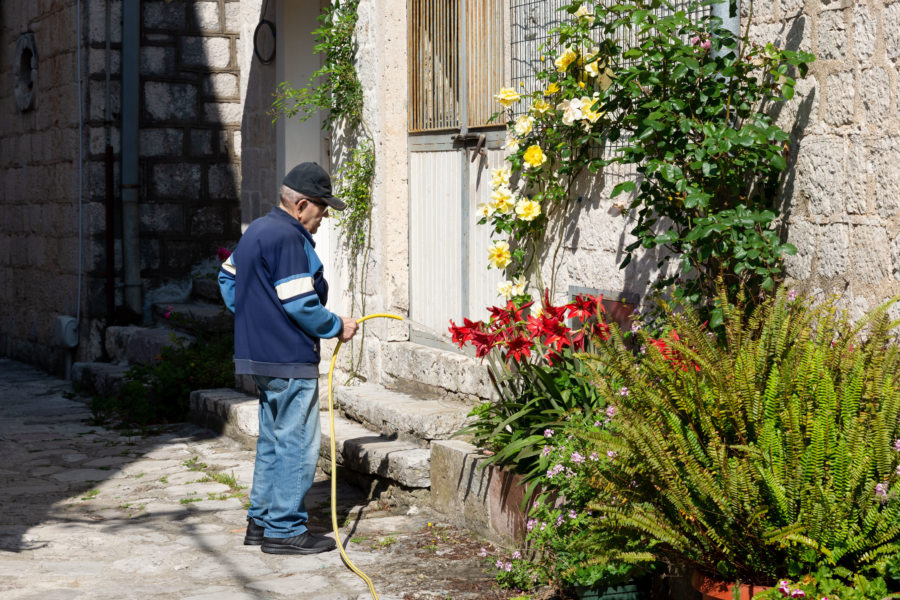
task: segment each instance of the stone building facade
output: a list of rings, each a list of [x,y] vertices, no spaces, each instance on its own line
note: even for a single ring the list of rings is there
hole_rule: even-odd
[[[312,51],[314,22],[324,0],[142,0],[140,47],[140,254],[145,303],[165,296],[149,293],[162,284],[187,278],[191,267],[238,238],[241,228],[273,206],[281,176],[295,161],[314,160],[339,168],[343,140],[324,137],[315,121],[273,120],[269,110],[277,83],[287,80],[301,86],[318,66]],[[121,0],[110,0],[110,39],[107,59],[106,0],[48,0],[38,3],[2,3],[0,67],[8,84],[0,91],[0,175],[3,181],[0,232],[0,353],[57,368],[66,353],[52,347],[54,317],[78,312],[78,148],[83,140],[83,279],[80,359],[97,358],[105,315],[105,145],[110,139],[116,162],[114,197],[119,199]],[[818,57],[792,101],[779,109],[779,123],[792,134],[791,161],[783,183],[788,238],[800,251],[786,262],[792,285],[814,295],[838,294],[857,314],[900,291],[900,0],[755,0],[752,11],[751,39],[814,52]],[[409,0],[361,0],[357,30],[359,72],[365,89],[365,114],[377,148],[373,225],[365,288],[367,312],[386,311],[416,317],[414,292],[417,251],[411,247],[420,192],[410,192],[414,182],[436,199],[447,181],[429,180],[416,171],[414,155],[426,142],[408,129]],[[646,296],[657,260],[652,255],[619,269],[631,224],[617,213],[608,191],[624,174],[611,172],[581,189],[580,209],[564,229],[557,301],[574,290],[589,289],[638,301]],[[450,350],[437,325],[420,328],[397,322],[371,322],[363,343],[361,374],[386,385],[423,384],[467,397],[486,396],[491,390],[477,363]],[[35,107],[25,112],[16,109],[13,85],[16,43],[26,32],[33,32],[38,54]],[[353,305],[347,291],[350,272],[337,229],[320,234],[319,249],[331,266],[332,309],[347,314]],[[81,9],[84,116],[77,111],[77,11]],[[476,287],[487,261],[474,257],[467,268],[467,287]],[[518,26],[510,0],[500,1],[505,36]],[[121,305],[120,228],[115,224],[117,305]],[[254,51],[255,44],[274,44],[274,60],[263,62]],[[262,20],[270,21],[278,36],[255,35]],[[503,158],[489,134],[486,148],[492,162]],[[109,64],[111,120],[106,116],[107,60]],[[473,170],[471,194],[482,193]],[[506,39],[506,78],[511,44]],[[471,223],[465,235],[479,236]],[[457,292],[440,288],[435,297]],[[751,4],[743,3],[745,24]]]
[[[240,235],[240,162],[242,106],[239,83],[240,1],[146,0],[136,4],[139,36],[138,113],[133,124],[122,123],[123,3],[119,0],[50,0],[43,2],[4,2],[0,7],[0,69],[4,83],[0,92],[0,178],[3,182],[0,223],[0,354],[59,371],[72,359],[93,360],[102,357],[102,330],[122,316],[123,243],[121,168],[123,127],[132,127],[138,139],[138,214],[140,306],[130,318],[145,319],[153,301],[174,300],[186,292],[190,271],[205,260],[213,265],[217,247],[232,244]],[[33,38],[34,103],[23,111],[17,104],[13,89],[22,59],[16,44],[25,36]],[[58,316],[77,318],[78,344],[74,352],[59,346],[53,332]],[[114,258],[112,274],[107,275],[107,256]],[[112,309],[105,292],[114,289]],[[107,167],[112,168],[112,185],[107,184]],[[111,200],[112,220],[107,219],[106,206]],[[107,236],[112,236],[112,254],[107,251]]]
[[[798,254],[786,261],[791,286],[818,298],[836,294],[855,316],[900,292],[900,2],[893,0],[758,0],[752,4],[751,40],[816,53],[809,75],[798,84],[795,99],[777,108],[779,124],[792,134],[790,162],[784,178],[783,197],[788,240],[798,247]],[[377,159],[373,244],[367,290],[369,312],[382,311],[410,314],[411,281],[411,208],[417,199],[410,192],[415,167],[411,158],[417,140],[407,129],[408,96],[407,58],[409,37],[407,0],[362,0],[358,28],[360,75],[366,90],[366,116],[375,133]],[[612,172],[586,184],[579,210],[565,228],[557,301],[573,290],[592,289],[639,302],[648,292],[657,260],[653,255],[634,261],[628,269],[619,269],[631,224],[619,214],[608,193],[624,174]],[[464,356],[414,342],[416,325],[377,324],[365,342],[364,376],[389,386],[420,381],[463,396],[486,396],[489,388]],[[245,131],[243,219],[248,221],[248,149]],[[750,2],[743,3],[743,28],[750,16]],[[341,253],[337,235],[332,241],[334,255]],[[333,269],[341,269],[341,260],[334,260]],[[505,16],[512,18],[507,0]],[[265,153],[262,144],[253,152]],[[434,189],[445,184],[435,179]]]

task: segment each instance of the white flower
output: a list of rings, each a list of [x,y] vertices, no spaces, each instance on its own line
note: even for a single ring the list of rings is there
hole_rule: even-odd
[[[507,300],[511,299],[514,295],[514,284],[510,281],[503,281],[498,284],[497,289],[497,295]]]
[[[604,111],[596,110],[592,109],[593,105],[598,102],[598,96],[596,95],[593,97],[584,97],[580,98],[582,118],[591,123],[595,123],[604,113]]]
[[[492,177],[491,182],[492,188],[497,188],[510,185],[509,184],[511,173],[510,169],[506,168],[499,169],[493,169],[491,172]]]
[[[589,23],[593,23],[595,20],[594,9],[589,2],[583,2],[575,13],[575,17],[583,18]]]
[[[582,104],[580,100],[576,99],[561,101],[557,106],[557,110],[563,111],[563,121],[565,125],[570,126],[577,120],[579,120],[583,117],[582,110]]]
[[[481,218],[485,219],[490,218],[493,214],[495,210],[491,204],[487,203],[479,203],[476,208],[476,212],[480,220]]]
[[[504,146],[504,150],[505,148],[511,154],[518,152],[519,148],[520,148],[518,139],[514,137],[507,138],[507,142]]]
[[[527,281],[524,276],[520,276],[513,279],[513,292],[515,296],[524,295],[526,290],[527,285]]]
[[[514,130],[518,137],[522,137],[527,136],[532,130],[534,122],[534,118],[529,115],[522,115],[516,119],[514,126]]]

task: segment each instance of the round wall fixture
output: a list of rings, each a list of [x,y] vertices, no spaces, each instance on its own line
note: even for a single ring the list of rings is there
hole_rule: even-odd
[[[14,93],[17,106],[21,112],[27,111],[34,108],[38,58],[35,41],[33,33],[28,32],[21,35],[18,39],[16,46],[14,58],[14,66],[15,86]]]

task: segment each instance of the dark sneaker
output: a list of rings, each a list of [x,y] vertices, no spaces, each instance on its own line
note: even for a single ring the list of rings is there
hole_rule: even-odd
[[[264,539],[264,527],[259,526],[252,518],[248,518],[246,532],[243,544],[248,545],[257,546],[262,544]]]
[[[262,544],[262,552],[273,554],[312,554],[330,551],[337,547],[334,540],[325,536],[314,534],[307,531],[300,535],[287,538],[276,538],[264,537]]]

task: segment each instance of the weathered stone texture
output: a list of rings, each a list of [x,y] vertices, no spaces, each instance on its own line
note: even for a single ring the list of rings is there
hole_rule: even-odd
[[[157,121],[178,120],[194,120],[197,115],[197,89],[194,85],[183,83],[173,83],[154,81],[149,81],[144,84],[144,108],[150,118]]]
[[[200,192],[201,174],[201,169],[199,165],[187,163],[176,163],[172,164],[164,163],[154,165],[152,169],[151,192],[154,198],[181,199],[198,197]]]
[[[812,260],[816,253],[817,241],[817,228],[806,220],[797,220],[792,222],[788,228],[788,235],[787,242],[797,247],[797,252],[794,256],[789,255],[785,256],[784,263],[787,276],[794,279],[806,279],[810,278]]]
[[[819,58],[823,60],[841,60],[845,58],[847,45],[847,39],[846,16],[844,11],[828,11],[819,14],[818,33],[818,50]]]
[[[216,32],[221,31],[221,27],[219,9],[219,3],[216,1],[198,1],[193,3],[194,18],[198,29],[205,32]]]
[[[887,58],[892,59],[900,58],[900,2],[894,2],[885,6],[883,13],[884,35],[884,45]]]
[[[877,22],[873,13],[868,4],[863,2],[856,2],[853,7],[854,49],[854,53],[857,59],[861,61],[865,61],[869,59],[874,55],[877,30]]]
[[[208,174],[208,185],[210,197],[216,199],[224,199],[233,198],[238,195],[239,177],[239,170],[235,165],[229,164],[221,164],[210,166]]]
[[[219,69],[229,68],[232,61],[230,37],[196,37],[186,36],[181,39],[181,57],[185,66]]]
[[[873,286],[880,285],[891,273],[890,246],[887,231],[884,227],[866,226],[858,226],[853,229],[851,254],[852,270],[854,281],[865,286]]]
[[[151,129],[147,128],[140,131],[140,147],[141,155],[145,157],[153,157],[178,155],[182,153],[183,149],[183,130],[172,128],[157,128]]]
[[[142,4],[143,16],[143,27],[147,29],[167,29],[180,31],[186,29],[186,22],[184,8],[184,4],[179,2],[173,5],[171,2],[158,0],[152,1],[145,0]]]
[[[828,76],[825,90],[827,95],[827,100],[825,120],[828,124],[838,126],[847,125],[852,122],[854,113],[854,103],[856,88],[855,74],[851,72],[843,72]]]
[[[874,199],[875,211],[881,218],[890,219],[900,212],[900,138],[893,137],[880,140],[872,153],[872,162],[874,166],[874,176],[875,182]]]
[[[800,190],[807,200],[807,209],[810,215],[829,216],[843,212],[843,194],[838,193],[844,184],[844,141],[838,138],[805,140],[800,148],[797,163],[797,173]]]
[[[888,71],[884,68],[878,67],[862,71],[861,82],[865,83],[859,87],[862,109],[862,124],[872,130],[882,130],[887,125],[887,121],[890,117],[889,112],[891,100],[891,83]]]
[[[163,75],[174,71],[177,65],[175,48],[163,46],[145,46],[141,48],[141,75]]]
[[[824,225],[819,229],[818,240],[817,273],[823,277],[830,278],[840,275],[846,274],[850,265],[849,258],[850,243],[849,232],[849,226],[845,224]]]

